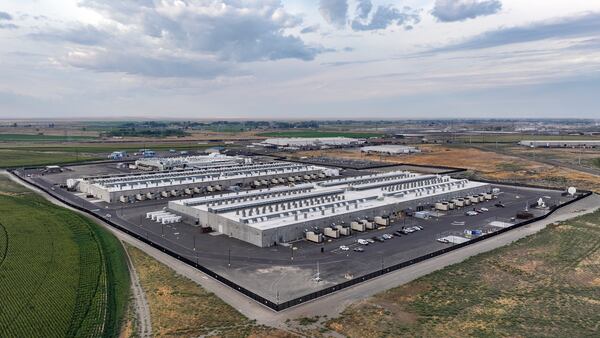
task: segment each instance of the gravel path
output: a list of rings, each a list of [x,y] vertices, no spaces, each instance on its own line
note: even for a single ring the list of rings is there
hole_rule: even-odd
[[[136,326],[138,335],[140,337],[152,337],[152,329],[150,308],[144,291],[140,283],[139,278],[127,249],[125,247],[125,251],[127,256],[127,260],[130,272],[132,293],[133,299],[137,320]]]

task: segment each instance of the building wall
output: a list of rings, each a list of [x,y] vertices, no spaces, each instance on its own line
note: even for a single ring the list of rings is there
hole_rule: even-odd
[[[78,186],[79,191],[89,194],[106,202],[117,202],[121,196],[129,196],[133,199],[136,194],[142,194],[151,193],[158,194],[163,191],[177,190],[183,196],[183,191],[187,188],[204,188],[209,186],[220,185],[225,189],[230,186],[238,184],[246,185],[250,185],[256,180],[269,180],[273,178],[286,178],[292,176],[303,176],[307,174],[316,174],[324,172],[320,169],[312,170],[299,172],[283,173],[271,175],[264,175],[242,178],[237,178],[215,181],[200,182],[158,187],[143,188],[120,191],[115,191],[109,192],[107,189],[90,184],[85,181],[80,182]]]
[[[331,226],[333,222],[338,225],[343,222],[349,226],[351,221],[356,219],[371,218],[377,216],[389,215],[410,208],[415,209],[419,206],[429,205],[439,201],[481,193],[488,192],[491,188],[487,185],[478,187],[448,192],[432,196],[424,196],[420,199],[391,204],[358,211],[332,215],[328,217],[317,219],[309,219],[305,222],[291,224],[271,229],[259,230],[247,224],[240,223],[213,213],[171,202],[169,204],[169,209],[185,217],[187,221],[194,223],[197,219],[203,225],[211,226],[215,230],[236,238],[261,247],[267,247],[272,246],[276,243],[287,242],[303,239],[305,230],[311,230],[315,227],[321,229]],[[300,214],[299,221],[304,217]]]

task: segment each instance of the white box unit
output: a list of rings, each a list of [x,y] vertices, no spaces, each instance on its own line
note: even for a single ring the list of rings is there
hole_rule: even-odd
[[[350,227],[345,227],[341,225],[337,225],[335,228],[339,231],[340,235],[347,236],[351,235],[351,231]]]
[[[338,238],[340,237],[340,233],[338,229],[334,229],[330,227],[327,227],[323,229],[324,231],[324,235],[331,238]]]
[[[374,219],[374,223],[380,226],[387,226],[390,224],[390,220],[388,217],[376,216]]]
[[[366,230],[366,227],[364,223],[355,221],[352,221],[351,224],[351,229],[356,231],[363,232]]]
[[[129,201],[129,197],[127,196],[120,196],[119,201],[123,203],[128,203]]]
[[[309,241],[316,242],[314,243],[319,243],[323,242],[323,236],[322,234],[318,234],[308,231],[310,232],[306,232],[306,239]]]
[[[169,192],[167,191],[161,191],[161,194],[160,192],[161,197],[165,198],[169,197]]]

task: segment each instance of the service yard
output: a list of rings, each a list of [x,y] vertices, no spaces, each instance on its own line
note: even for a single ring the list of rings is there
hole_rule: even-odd
[[[92,198],[86,198],[84,194],[70,192],[60,186],[68,178],[84,175],[119,173],[128,171],[112,163],[65,167],[62,173],[42,175],[40,170],[29,170],[17,172],[25,179],[45,188],[62,199],[89,210],[99,217],[108,219],[149,240],[195,262],[261,296],[275,303],[285,302],[402,262],[406,262],[453,245],[438,240],[449,236],[465,241],[483,234],[500,230],[498,224],[506,226],[522,221],[515,218],[516,214],[541,198],[549,205],[560,205],[573,197],[561,196],[561,191],[500,185],[492,185],[501,191],[497,198],[453,210],[432,212],[433,216],[426,219],[406,216],[394,219],[389,226],[363,232],[354,231],[352,235],[328,240],[319,244],[303,240],[266,248],[261,248],[219,233],[201,233],[199,228],[185,223],[161,224],[146,218],[147,212],[160,210],[165,207],[166,202],[180,197],[130,203],[108,203]],[[533,216],[541,216],[549,210],[528,207]],[[359,244],[359,239],[370,241],[368,245]],[[466,212],[480,210],[470,217]],[[380,238],[385,234],[390,236],[386,239]]]

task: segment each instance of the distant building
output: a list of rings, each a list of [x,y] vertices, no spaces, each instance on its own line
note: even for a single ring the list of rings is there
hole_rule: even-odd
[[[366,142],[364,139],[360,139],[341,137],[325,137],[321,138],[271,138],[261,142],[261,146],[283,148],[311,148],[334,147],[338,147],[358,145],[362,144]]]
[[[127,156],[127,153],[124,151],[113,151],[108,157],[109,159],[118,160],[122,159]]]
[[[518,143],[521,145],[536,148],[542,147],[547,148],[600,148],[600,140],[539,140],[523,140]]]
[[[369,146],[361,148],[361,152],[365,153],[387,155],[399,155],[404,154],[419,153],[421,152],[418,148],[410,146],[398,145],[380,145],[378,146]]]

